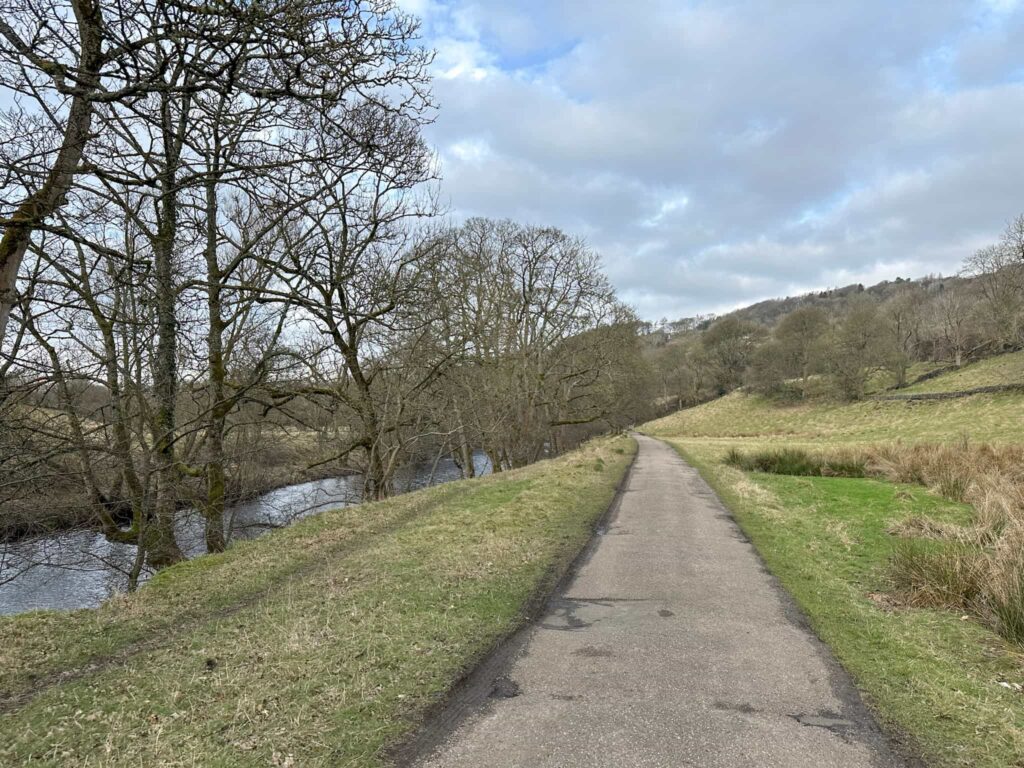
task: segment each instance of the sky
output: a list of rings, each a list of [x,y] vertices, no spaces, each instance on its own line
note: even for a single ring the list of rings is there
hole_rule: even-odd
[[[453,218],[484,216],[555,226],[583,237],[599,253],[620,296],[649,321],[723,311],[755,301],[853,283],[957,271],[966,255],[997,238],[1009,219],[1024,209],[1024,0],[802,0],[749,2],[670,0],[399,0],[401,6],[422,18],[424,42],[437,51],[433,71],[438,117],[426,132],[440,159],[443,197]]]

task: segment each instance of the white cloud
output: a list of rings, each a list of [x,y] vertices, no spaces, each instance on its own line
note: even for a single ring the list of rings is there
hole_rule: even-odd
[[[1020,114],[1024,114],[1024,10],[1018,2],[946,2],[779,4],[761,0],[648,0],[629,9],[612,0],[507,3],[499,0],[403,0],[405,8],[421,7],[428,41],[438,49],[435,89],[442,110],[428,134],[443,158],[444,189],[456,215],[506,216],[557,225],[584,235],[602,254],[619,291],[648,317],[676,316],[834,284],[954,270],[974,246],[1001,231],[1006,219],[1024,209],[1018,182],[1024,175]]]
[[[669,197],[661,202],[656,213],[652,216],[642,221],[642,226],[651,228],[659,226],[665,219],[675,214],[684,210],[688,206],[690,201],[688,196],[684,194],[679,194]]]

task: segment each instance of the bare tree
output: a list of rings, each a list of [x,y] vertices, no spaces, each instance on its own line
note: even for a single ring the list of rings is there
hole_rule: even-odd
[[[853,302],[838,326],[833,332],[830,344],[830,368],[839,391],[846,399],[857,400],[864,397],[868,378],[883,362],[884,330],[879,318],[877,303],[865,297]]]
[[[598,257],[580,240],[553,229],[523,226],[510,222],[473,219],[444,236],[453,272],[438,292],[446,320],[441,335],[463,347],[459,364],[445,380],[449,387],[443,399],[447,434],[456,435],[457,451],[465,464],[469,444],[484,448],[496,471],[534,461],[547,450],[559,450],[563,428],[614,422],[629,411],[624,371],[636,374],[644,369],[637,347],[638,324],[630,311],[618,303],[608,281],[600,271]]]
[[[745,371],[757,346],[767,337],[767,331],[763,327],[740,319],[734,316],[727,316],[714,322],[702,336],[701,342],[716,371],[716,384],[720,395],[739,386],[742,382]]]
[[[282,253],[267,263],[276,275],[276,295],[300,310],[308,339],[301,358],[306,365],[307,394],[315,394],[344,407],[354,419],[351,432],[335,453],[340,461],[359,451],[363,454],[367,496],[380,497],[389,493],[389,482],[403,447],[400,428],[406,419],[409,398],[437,375],[441,361],[424,360],[420,353],[434,312],[427,298],[434,249],[416,224],[436,213],[434,201],[417,190],[434,176],[432,157],[419,135],[419,121],[412,115],[395,115],[366,102],[341,117],[328,114],[315,135],[318,156],[334,158],[332,164],[311,164],[309,178],[318,194],[308,195],[297,216],[281,229]]]
[[[104,18],[101,0],[18,0],[0,20],[0,79],[12,92],[37,104],[32,114],[16,110],[8,114],[4,131],[11,140],[15,132],[29,129],[29,152],[18,155],[16,149],[3,157],[3,188],[22,198],[17,202],[4,196],[2,214],[5,234],[0,239],[0,349],[4,344],[9,316],[16,300],[16,280],[34,230],[64,204],[90,136],[95,101],[115,67],[117,52],[129,42],[123,34],[124,27],[108,24]],[[75,20],[73,24],[58,23],[69,16]]]
[[[978,287],[982,300],[979,309],[979,318],[993,344],[1000,349],[1017,346],[1021,341],[1022,327],[1024,327],[1024,246],[1014,238],[1024,239],[1024,221],[1019,221],[1020,235],[1012,225],[999,243],[980,249],[965,260],[964,273],[972,278]]]
[[[788,373],[799,377],[801,381],[801,396],[807,398],[810,377],[821,365],[825,356],[822,341],[828,327],[828,318],[824,311],[816,307],[804,307],[795,310],[785,316],[774,330],[774,339],[780,343],[777,351]],[[774,369],[769,359],[763,354],[760,363],[769,370]]]
[[[32,365],[56,390],[63,417],[60,435],[80,461],[77,475],[89,489],[106,532],[120,539],[135,536],[152,566],[181,558],[173,527],[184,481],[195,474],[206,477],[207,548],[222,549],[227,418],[268,375],[290,306],[271,286],[270,254],[323,190],[324,181],[406,160],[374,148],[384,125],[418,125],[429,112],[428,53],[418,45],[416,20],[381,0],[273,0],[269,3],[225,2],[214,7],[180,3],[124,3],[100,9],[73,1],[65,14],[60,5],[25,0],[0,31],[0,60],[24,99],[6,117],[5,132],[27,138],[3,155],[5,232],[6,304],[17,298],[24,309],[3,372],[20,377]],[[108,400],[92,427],[74,398],[77,380],[101,388]],[[112,499],[128,497],[134,510],[130,529],[102,516]],[[24,283],[24,296],[14,294],[19,266],[39,277]],[[106,463],[116,455],[121,467],[110,490]],[[333,137],[329,153],[316,153],[320,135]],[[104,471],[91,469],[101,455]]]
[[[974,303],[962,287],[950,287],[942,291],[930,304],[930,311],[932,324],[943,343],[946,351],[954,365],[959,368],[963,365],[965,355],[970,350],[973,333]]]
[[[879,312],[884,334],[882,354],[887,366],[894,376],[898,388],[906,387],[908,372],[917,352],[921,330],[922,318],[921,309],[924,298],[921,291],[911,288],[903,291],[882,304]]]

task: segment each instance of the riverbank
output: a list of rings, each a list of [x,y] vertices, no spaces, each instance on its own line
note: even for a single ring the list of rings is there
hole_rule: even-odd
[[[168,569],[135,595],[116,598],[95,611],[30,613],[0,620],[0,763],[50,765],[186,764],[194,758],[216,765],[378,766],[383,750],[413,729],[425,710],[500,639],[519,627],[530,598],[553,585],[591,535],[592,525],[606,509],[636,447],[629,438],[603,438],[567,455],[512,472],[443,485],[385,501],[323,513],[254,541]]]
[[[0,544],[19,542],[42,536],[78,530],[99,530],[96,513],[80,486],[66,478],[41,491],[32,498],[0,507]],[[276,453],[268,456],[257,465],[246,465],[228,477],[226,504],[237,505],[288,486],[340,477],[358,476],[357,471],[338,467],[335,463],[318,464],[313,456],[287,450],[283,456]],[[186,495],[178,500],[178,509],[191,508],[204,499],[205,491],[202,480],[185,478],[181,486]],[[131,521],[129,515],[123,519],[126,525]]]
[[[49,534],[5,545],[0,550],[0,616],[32,610],[70,610],[96,607],[115,594],[127,590],[129,572],[138,554],[133,544],[112,542],[101,533],[84,528]],[[225,511],[225,524],[229,542],[261,536],[274,529],[285,527],[311,514],[359,503],[362,497],[362,475],[350,475],[287,485],[243,501],[228,505]],[[399,469],[395,478],[395,493],[402,493],[462,478],[462,471],[449,458],[438,462],[407,464]],[[188,559],[206,555],[204,520],[194,508],[185,507],[177,514],[175,522],[176,540]],[[477,477],[491,470],[484,454],[476,454]],[[140,580],[147,581],[153,572],[144,567]]]

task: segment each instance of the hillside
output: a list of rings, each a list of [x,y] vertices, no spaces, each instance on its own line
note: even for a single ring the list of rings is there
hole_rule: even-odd
[[[734,438],[778,441],[863,443],[892,440],[923,441],[964,439],[988,442],[1021,442],[1024,427],[1024,396],[1018,393],[992,393],[941,401],[901,401],[869,399],[854,403],[843,403],[825,398],[794,404],[780,404],[769,399],[740,392],[735,392],[703,405],[680,411],[646,425],[648,434],[671,437]],[[982,360],[901,390],[898,394],[957,392],[977,387],[1018,384],[1024,381],[1024,356],[1022,352]]]
[[[860,284],[854,284],[838,288],[827,289],[798,296],[766,300],[734,311],[725,315],[771,327],[783,316],[799,308],[810,306],[822,308],[831,314],[843,314],[851,300],[858,296],[867,295],[879,301],[885,301],[912,286],[922,287],[930,295],[954,286],[965,286],[971,283],[970,278],[929,276],[912,280],[900,279],[893,281],[885,281],[866,287]]]
[[[784,316],[797,309],[811,306],[820,308],[833,315],[841,315],[856,297],[866,295],[883,302],[914,286],[922,288],[929,294],[934,294],[951,287],[968,287],[972,282],[972,278],[955,276],[927,276],[915,279],[898,278],[892,281],[883,281],[874,285],[851,284],[843,287],[829,288],[798,295],[764,300],[717,316],[702,316],[691,318],[684,318],[668,324],[666,329],[671,332],[706,328],[713,319],[731,317],[769,327],[773,326]]]
[[[915,383],[900,393],[933,393],[962,391],[978,388],[996,386],[1024,384],[1024,352],[1017,352],[988,358],[935,378]]]

